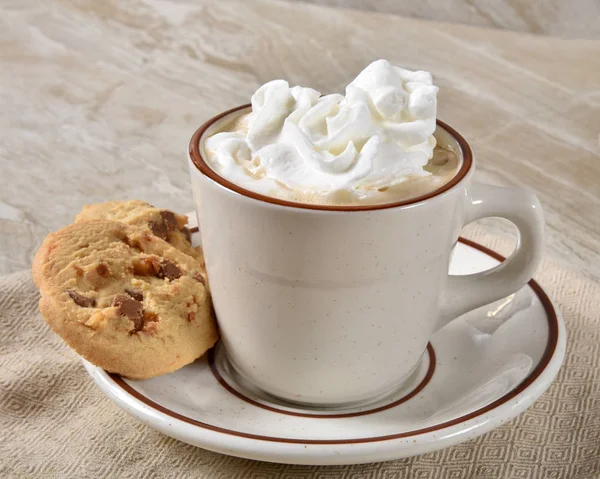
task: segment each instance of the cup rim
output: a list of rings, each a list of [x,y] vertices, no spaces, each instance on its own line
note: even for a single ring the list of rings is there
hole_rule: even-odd
[[[352,205],[332,205],[303,203],[291,201],[265,195],[240,186],[230,181],[211,168],[201,154],[200,142],[204,133],[216,122],[229,115],[243,109],[249,108],[252,104],[245,104],[230,109],[219,114],[208,120],[194,132],[190,141],[188,153],[193,164],[203,175],[229,190],[249,198],[280,206],[312,210],[331,211],[341,211],[345,212],[378,210],[410,206],[438,196],[451,189],[463,180],[472,169],[473,161],[473,156],[471,148],[463,136],[443,121],[437,119],[436,124],[452,136],[458,144],[462,154],[462,164],[455,176],[448,182],[432,192],[402,201],[378,204]]]

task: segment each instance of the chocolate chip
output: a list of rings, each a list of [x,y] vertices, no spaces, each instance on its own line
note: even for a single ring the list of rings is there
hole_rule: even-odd
[[[75,270],[77,276],[79,277],[83,276],[84,272],[84,270],[80,267],[77,265],[73,265],[73,269]]]
[[[144,324],[143,317],[137,317],[135,318],[131,318],[134,324],[133,329],[129,331],[130,334],[134,334],[140,331],[144,328]]]
[[[191,242],[191,232],[188,228],[184,226],[180,231],[183,233],[186,239],[190,244]]]
[[[166,210],[162,210],[164,211],[160,211],[160,214],[166,227],[168,231],[174,231],[178,226],[177,220],[175,215],[173,212]]]
[[[127,294],[137,301],[143,301],[143,294],[141,291],[134,289],[126,288],[125,291]]]
[[[149,223],[149,227],[153,234],[164,240],[168,240],[168,233],[177,229],[178,225],[177,220],[175,214],[168,210],[164,210],[159,212],[161,217],[160,221],[153,221]]]
[[[118,314],[125,316],[132,319],[138,317],[142,318],[142,312],[143,306],[141,302],[124,295],[118,295],[113,298],[112,306],[117,307]]]
[[[173,280],[181,277],[182,273],[178,266],[172,262],[164,258],[160,263],[158,272],[155,275],[159,278],[165,278],[169,280]]]
[[[103,263],[100,263],[96,268],[97,273],[101,276],[106,278],[107,277],[108,277],[110,273],[109,269],[107,265]]]
[[[96,307],[96,299],[87,297],[73,290],[68,290],[68,293],[72,300],[78,305],[82,307]]]
[[[206,281],[202,274],[198,272],[193,275],[193,278],[202,284],[206,287]]]
[[[158,237],[164,240],[168,239],[168,229],[166,224],[163,220],[159,222],[151,222],[149,223],[149,227],[153,234]]]
[[[134,329],[129,333],[134,333],[143,329],[144,322],[143,321],[143,307],[142,303],[123,295],[116,295],[111,305],[117,308],[117,313],[121,316],[125,316],[134,322]]]

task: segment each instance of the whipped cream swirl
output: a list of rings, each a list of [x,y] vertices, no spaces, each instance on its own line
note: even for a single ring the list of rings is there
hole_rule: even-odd
[[[271,81],[258,89],[252,97],[252,113],[247,116],[247,124],[235,131],[218,133],[206,139],[204,147],[212,159],[212,166],[223,176],[240,185],[263,193],[278,187],[302,194],[335,192],[341,190],[364,192],[391,187],[412,178],[430,175],[423,167],[431,159],[436,142],[433,136],[436,126],[437,94],[438,88],[432,84],[431,74],[424,71],[410,71],[391,65],[387,60],[378,60],[369,65],[347,86],[345,95],[333,94],[323,96],[316,90],[298,86],[292,87],[284,80]]]

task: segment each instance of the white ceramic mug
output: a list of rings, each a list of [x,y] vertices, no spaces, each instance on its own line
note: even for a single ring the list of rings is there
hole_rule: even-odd
[[[225,116],[248,106],[241,106],[209,120],[193,136],[189,149],[191,181],[213,300],[226,353],[238,373],[268,393],[293,402],[331,406],[369,401],[397,388],[415,369],[433,333],[461,314],[514,293],[531,279],[542,254],[543,214],[536,196],[524,190],[471,183],[474,167],[470,146],[457,132],[438,120],[437,139],[461,155],[462,166],[454,179],[432,194],[395,204],[336,207],[292,203],[252,192],[229,182],[211,170],[202,157],[202,141],[215,131],[215,124]],[[448,275],[451,253],[463,226],[482,217],[504,217],[513,223],[519,231],[519,243],[510,258],[489,271],[465,276]]]

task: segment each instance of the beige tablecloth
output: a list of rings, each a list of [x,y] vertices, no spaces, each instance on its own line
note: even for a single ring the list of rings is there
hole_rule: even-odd
[[[77,355],[52,333],[37,312],[38,293],[27,270],[0,279],[0,477],[116,477],[287,478],[420,478],[575,478],[588,479],[600,477],[600,286],[567,266],[546,260],[536,277],[563,312],[569,337],[565,363],[555,383],[529,410],[511,422],[477,439],[437,452],[418,457],[384,463],[348,466],[317,467],[269,464],[225,456],[190,446],[170,438],[134,420],[104,396],[87,375]],[[510,245],[477,231],[470,237],[506,254]]]

